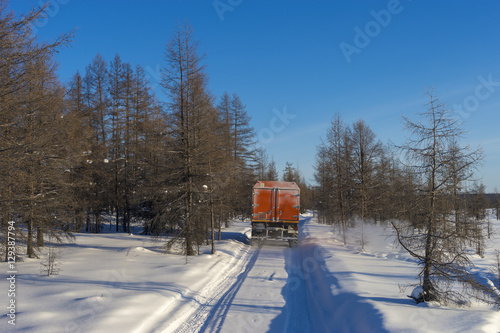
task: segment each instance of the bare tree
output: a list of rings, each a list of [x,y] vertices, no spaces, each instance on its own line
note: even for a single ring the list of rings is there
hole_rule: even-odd
[[[0,160],[0,227],[6,230],[9,221],[26,222],[27,236],[27,253],[30,258],[36,256],[35,251],[34,236],[37,231],[37,244],[43,247],[43,234],[58,229],[53,226],[58,223],[47,215],[48,207],[60,193],[58,186],[60,182],[54,170],[59,162],[60,152],[55,135],[52,131],[59,129],[62,122],[57,119],[61,113],[62,89],[55,75],[55,64],[52,56],[62,45],[69,44],[72,33],[62,35],[51,43],[39,43],[31,34],[30,25],[42,16],[48,4],[33,10],[17,18],[14,13],[8,10],[8,1],[0,0]],[[36,211],[33,205],[39,203]]]
[[[166,46],[165,57],[166,64],[163,69],[163,86],[171,100],[169,107],[171,111],[172,131],[172,145],[169,151],[171,158],[171,170],[165,184],[172,190],[169,199],[169,218],[178,219],[182,229],[186,255],[194,255],[194,246],[199,240],[199,229],[197,209],[197,197],[201,189],[200,179],[204,153],[202,145],[207,142],[201,137],[204,133],[204,116],[213,113],[212,100],[207,91],[207,77],[201,62],[203,58],[198,55],[198,44],[193,35],[192,29],[188,24],[178,27],[176,31]]]
[[[497,187],[494,191],[495,193],[495,197],[494,202],[496,213],[496,219],[499,220],[500,220],[500,194]]]
[[[347,243],[347,232],[348,224],[353,212],[352,201],[353,177],[352,178],[353,162],[353,154],[352,135],[350,129],[344,123],[339,113],[337,113],[327,131],[326,141],[318,147],[316,179],[320,185],[318,199],[321,202],[319,206],[321,214],[327,223],[333,223],[340,228],[344,243]]]
[[[276,168],[276,164],[273,157],[271,160],[268,164],[267,168],[267,172],[265,176],[265,178],[266,180],[277,181],[279,176]]]
[[[405,118],[406,129],[412,136],[401,149],[405,152],[411,167],[418,179],[418,196],[413,204],[405,209],[410,210],[411,221],[408,228],[404,229],[401,224],[393,223],[401,246],[417,259],[422,267],[419,275],[421,279],[423,290],[420,301],[442,300],[452,300],[459,301],[464,297],[452,289],[453,282],[461,282],[460,276],[466,276],[471,263],[466,251],[466,239],[462,234],[457,233],[454,219],[450,218],[453,214],[453,210],[447,203],[450,191],[448,184],[453,177],[463,173],[460,182],[466,182],[472,174],[471,171],[480,160],[482,155],[480,150],[470,151],[469,147],[458,147],[456,144],[463,135],[460,124],[451,117],[451,113],[438,99],[432,90],[428,90],[429,103],[425,112],[421,114],[422,121],[415,121]],[[456,163],[457,168],[455,173],[450,172],[451,163]],[[450,154],[451,148],[458,149],[459,153]]]
[[[327,154],[333,167],[333,171],[334,201],[334,205],[336,213],[336,221],[341,228],[344,244],[347,244],[347,236],[348,220],[350,216],[349,197],[349,192],[352,187],[350,183],[350,168],[352,147],[352,143],[349,130],[344,124],[339,113],[336,115],[327,133],[327,141],[329,145]]]
[[[256,149],[256,167],[257,175],[258,179],[266,179],[267,170],[268,164],[268,156],[267,156],[265,148],[261,147],[260,147]]]
[[[376,183],[374,177],[375,171],[379,157],[381,153],[381,143],[375,140],[375,135],[363,120],[359,120],[353,124],[352,134],[353,150],[353,175],[357,192],[356,198],[358,202],[357,209],[362,220],[366,217],[374,217],[374,200]]]

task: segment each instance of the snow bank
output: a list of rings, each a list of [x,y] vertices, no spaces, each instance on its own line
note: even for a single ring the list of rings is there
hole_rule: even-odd
[[[166,324],[173,327],[173,309],[181,309],[183,304],[189,304],[184,310],[182,321],[204,296],[211,293],[206,287],[215,288],[222,277],[230,275],[230,271],[237,262],[245,263],[242,258],[249,249],[248,245],[232,239],[223,240],[217,244],[218,252],[214,255],[206,254],[188,258],[187,265],[185,256],[163,254],[162,244],[147,236],[116,233],[101,234],[77,234],[74,243],[60,246],[60,275],[48,277],[39,275],[40,262],[44,259],[28,259],[18,265],[18,313],[15,329],[7,324],[7,317],[3,314],[0,325],[0,332],[83,332],[149,332],[156,328]],[[241,234],[251,227],[247,223],[235,223],[234,230],[227,231]],[[1,274],[0,289],[6,291],[6,274]],[[1,271],[6,272],[6,263],[0,263]],[[201,251],[209,253],[208,246]]]

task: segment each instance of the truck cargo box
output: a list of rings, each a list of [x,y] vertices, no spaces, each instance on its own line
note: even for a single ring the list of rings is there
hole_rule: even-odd
[[[253,188],[252,203],[252,240],[259,240],[273,238],[277,239],[288,240],[291,246],[297,245],[298,227],[300,215],[300,190],[297,184],[293,182],[271,181],[258,181]]]

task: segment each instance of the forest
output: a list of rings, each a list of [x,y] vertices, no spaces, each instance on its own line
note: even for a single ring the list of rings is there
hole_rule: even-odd
[[[2,231],[2,259],[6,260],[8,244],[6,234],[9,221],[16,221],[18,231],[25,242],[28,258],[36,257],[46,238],[61,242],[76,232],[99,233],[105,226],[121,232],[130,232],[131,221],[143,224],[145,234],[159,235],[172,232],[182,242],[187,255],[196,254],[195,248],[204,242],[230,218],[250,216],[251,187],[259,179],[277,180],[280,176],[273,160],[269,161],[264,148],[258,147],[245,105],[237,93],[225,93],[217,98],[209,92],[208,77],[192,30],[188,24],[179,26],[165,46],[161,86],[169,100],[163,101],[156,97],[143,67],[123,61],[118,54],[109,61],[98,54],[90,62],[83,73],[76,71],[68,84],[62,84],[57,75],[57,51],[73,42],[74,32],[67,33],[50,42],[40,42],[31,34],[32,24],[43,14],[44,6],[18,18],[7,9],[7,1],[2,0],[0,8],[0,48],[1,52],[0,109],[0,205],[0,227]],[[309,190],[298,169],[289,162],[283,172],[283,179],[300,183],[305,195]]]
[[[42,15],[44,6],[19,17],[8,11],[6,0],[0,0],[0,233],[2,260],[7,260],[8,238],[4,235],[15,220],[17,236],[25,243],[27,257],[34,258],[47,239],[61,242],[77,232],[99,233],[105,228],[131,233],[131,223],[142,223],[144,234],[156,235],[172,234],[171,242],[181,242],[186,256],[197,255],[200,245],[211,242],[214,251],[214,238],[229,219],[249,217],[252,186],[258,179],[294,181],[301,186],[301,210],[315,209],[322,223],[331,224],[343,233],[359,219],[373,223],[390,221],[402,247],[421,262],[423,287],[422,301],[445,299],[460,301],[461,295],[446,287],[450,279],[476,289],[486,290],[466,272],[470,263],[468,250],[471,246],[481,256],[484,240],[493,231],[484,222],[484,208],[500,208],[500,195],[486,195],[485,186],[478,182],[476,173],[484,156],[480,149],[464,145],[462,126],[432,88],[428,89],[428,103],[417,120],[404,119],[410,139],[400,146],[381,142],[362,119],[347,125],[338,112],[333,118],[322,144],[317,149],[315,184],[309,185],[298,169],[288,162],[280,176],[275,162],[258,143],[244,102],[236,91],[215,97],[210,91],[204,60],[191,27],[187,23],[179,25],[165,44],[164,61],[161,70],[161,86],[167,98],[162,101],[152,90],[143,67],[129,63],[118,54],[112,59],[105,59],[97,53],[82,73],[76,71],[69,83],[62,83],[57,74],[57,51],[73,43],[74,32],[64,33],[54,41],[42,42],[32,35],[32,23]]]

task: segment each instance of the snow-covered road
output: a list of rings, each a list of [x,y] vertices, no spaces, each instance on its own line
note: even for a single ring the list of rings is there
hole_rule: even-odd
[[[250,270],[238,287],[238,291],[231,301],[224,305],[226,314],[220,321],[223,327],[211,326],[211,331],[230,332],[384,332],[380,316],[376,310],[368,303],[364,302],[355,294],[341,293],[334,296],[335,289],[341,288],[337,280],[328,269],[325,263],[325,258],[331,255],[320,245],[321,240],[311,237],[308,223],[311,217],[301,220],[301,246],[294,248],[288,248],[286,243],[266,241],[256,252],[258,255]]]
[[[320,245],[321,240],[311,237],[309,233],[309,217],[302,220],[301,236],[302,244],[296,248],[289,248],[287,242],[271,241],[263,242],[260,247],[253,247],[230,274],[226,274],[225,279],[220,281],[214,294],[205,304],[189,305],[198,309],[185,321],[178,327],[171,322],[165,332],[241,332],[384,332],[381,315],[368,303],[355,294],[344,292],[334,292],[342,289],[339,282],[328,269],[324,260],[332,255]],[[225,293],[218,293],[225,288]]]

